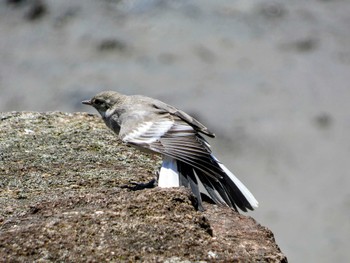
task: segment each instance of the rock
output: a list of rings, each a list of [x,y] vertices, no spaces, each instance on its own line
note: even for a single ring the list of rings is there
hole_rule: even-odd
[[[81,113],[72,114],[56,112],[45,113],[23,112],[0,113],[0,253],[4,262],[16,261],[27,262],[35,261],[46,262],[66,261],[71,262],[104,262],[108,261],[149,262],[225,262],[229,261],[256,262],[288,262],[275,242],[272,232],[256,223],[255,220],[224,207],[208,204],[204,213],[194,210],[193,197],[186,188],[163,189],[157,188],[134,192],[119,187],[134,181],[138,182],[151,180],[160,161],[159,157],[147,155],[120,143],[97,116]]]

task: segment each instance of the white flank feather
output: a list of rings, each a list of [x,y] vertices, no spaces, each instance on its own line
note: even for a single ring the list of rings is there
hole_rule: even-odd
[[[258,202],[253,195],[247,188],[233,173],[229,171],[227,167],[222,164],[216,157],[212,155],[212,156],[218,163],[221,168],[229,177],[240,190],[245,197],[251,205],[253,207],[258,207]]]
[[[163,188],[170,187],[179,187],[179,176],[178,174],[176,160],[172,158],[164,156],[162,166],[160,170],[158,182],[158,186]]]
[[[140,125],[130,133],[126,135],[123,139],[124,142],[142,143],[146,143],[150,144],[158,140],[162,136],[172,127],[173,123],[173,121],[168,120],[170,121],[150,122],[151,121],[145,122]]]
[[[134,139],[139,137],[139,136],[143,134],[151,127],[153,123],[151,122],[144,122],[131,132],[126,135],[123,139],[123,140],[127,142],[128,141],[134,141]]]

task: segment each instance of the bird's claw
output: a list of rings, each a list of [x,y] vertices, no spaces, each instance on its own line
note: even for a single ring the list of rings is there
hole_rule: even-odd
[[[146,183],[140,183],[132,182],[128,185],[122,185],[121,188],[125,188],[134,191],[143,190],[148,188],[152,188],[156,187],[156,179],[152,179],[152,180]]]

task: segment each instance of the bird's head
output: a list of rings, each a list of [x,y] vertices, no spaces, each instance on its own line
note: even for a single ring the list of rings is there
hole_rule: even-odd
[[[82,101],[83,104],[92,106],[104,117],[106,116],[106,112],[114,106],[118,104],[121,100],[122,95],[116,92],[112,91],[106,91],[100,93],[96,95],[91,99]]]

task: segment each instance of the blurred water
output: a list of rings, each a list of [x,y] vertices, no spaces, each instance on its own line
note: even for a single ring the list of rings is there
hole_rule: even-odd
[[[93,111],[79,102],[102,90],[116,90],[129,94],[142,94],[159,98],[196,116],[217,134],[218,139],[211,140],[215,153],[248,187],[260,201],[260,209],[249,214],[274,232],[278,243],[291,262],[346,262],[350,260],[347,250],[350,237],[350,201],[348,163],[350,148],[349,86],[350,74],[350,5],[348,1],[257,1],[183,1],[135,1],[84,1],[45,1],[42,13],[33,10],[33,1],[3,1],[0,6],[0,111],[24,110],[39,111]]]

